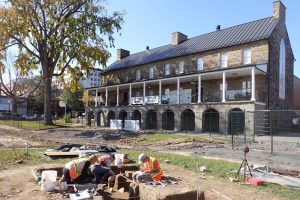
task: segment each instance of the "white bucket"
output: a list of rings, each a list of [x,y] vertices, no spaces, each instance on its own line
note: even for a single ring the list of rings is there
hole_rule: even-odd
[[[121,166],[123,164],[124,160],[124,154],[114,154],[115,156],[115,165],[117,166]]]
[[[42,172],[41,181],[41,190],[45,192],[53,192],[55,189],[55,184],[57,175],[57,171],[53,170],[46,170]]]

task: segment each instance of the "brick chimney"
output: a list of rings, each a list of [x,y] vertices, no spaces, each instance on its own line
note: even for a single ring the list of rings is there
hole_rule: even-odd
[[[117,60],[120,60],[130,55],[130,51],[123,49],[117,49]]]
[[[275,19],[279,19],[284,22],[285,22],[286,8],[283,3],[279,0],[277,0],[273,2],[273,18]]]
[[[184,34],[180,32],[176,32],[172,33],[172,45],[177,45],[185,41],[186,39],[187,41],[187,36]]]

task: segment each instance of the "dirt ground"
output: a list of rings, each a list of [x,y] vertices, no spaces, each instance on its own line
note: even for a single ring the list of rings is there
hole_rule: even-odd
[[[188,182],[191,188],[197,188],[198,185],[201,191],[202,189],[205,195],[205,199],[213,200],[222,199],[225,197],[232,199],[243,199],[247,197],[246,199],[251,200],[263,199],[266,200],[277,200],[277,199],[261,192],[257,193],[256,189],[251,186],[244,186],[237,183],[232,183],[227,180],[222,180],[211,177],[206,177],[206,179],[201,179],[197,182],[195,173],[181,168],[175,167],[171,165],[163,165],[162,168],[165,169],[164,173],[177,178],[181,180]],[[3,171],[0,175],[0,199],[7,200],[5,199],[20,200],[28,199],[35,200],[58,200],[63,199],[62,195],[57,191],[53,193],[45,193],[40,190],[40,186],[34,183],[34,179],[30,171],[34,167],[36,168],[41,167],[45,167],[43,168],[58,166],[56,165],[40,165],[38,166],[24,166],[24,167],[12,170],[7,170]],[[175,188],[178,190],[181,188]]]
[[[135,133],[124,131],[112,131],[107,129],[85,128],[69,128],[35,131],[27,131],[8,128],[0,126],[0,149],[23,147],[27,145],[31,147],[51,147],[55,145],[59,146],[60,144],[71,143],[94,145],[107,145],[111,147],[124,148],[145,149],[145,148],[162,151],[170,151],[179,153],[227,159],[240,162],[243,154],[239,151],[232,151],[231,147],[221,142],[200,142],[196,140],[190,140],[177,142],[167,141],[162,141],[152,145],[142,146],[137,144],[135,139],[144,137],[144,133]],[[180,168],[169,165],[161,167],[170,175],[179,176],[184,180],[190,183],[191,188],[197,188],[199,185],[201,190],[204,190],[206,199],[223,199],[227,197],[233,199],[276,199],[260,191],[259,194],[254,187],[242,185],[224,180],[208,177],[197,182],[195,177],[197,177],[193,172]],[[0,199],[35,199],[50,200],[62,199],[62,195],[58,193],[44,193],[40,191],[40,186],[36,185],[30,171],[34,167],[42,167],[40,166],[24,166],[13,170],[4,170],[0,175]],[[261,151],[251,152],[248,160],[252,163],[259,162],[259,164],[287,166],[299,170],[300,163],[299,160],[287,157],[272,157]]]
[[[230,144],[227,145],[221,142],[200,142],[196,140],[169,141],[167,140],[160,141],[153,144],[141,145],[136,142],[136,138],[142,138],[146,135],[143,132],[137,133],[125,131],[120,131],[94,127],[88,128],[79,127],[55,129],[36,131],[12,130],[0,125],[0,148],[19,147],[25,147],[25,142],[31,147],[52,147],[67,143],[72,144],[101,145],[107,145],[111,147],[137,149],[148,149],[158,151],[170,151],[180,153],[184,153],[187,155],[196,155],[211,158],[219,158],[240,163],[243,156],[243,151],[244,145],[236,146],[233,151]],[[274,151],[276,155],[271,156],[270,151],[270,137],[266,136],[262,136],[256,137],[256,143],[248,144],[250,151],[247,156],[250,164],[266,165],[275,168],[285,168],[292,170],[300,171],[300,133],[293,135],[289,135],[288,137],[278,136],[274,137]],[[204,136],[210,137],[208,135],[202,134]]]

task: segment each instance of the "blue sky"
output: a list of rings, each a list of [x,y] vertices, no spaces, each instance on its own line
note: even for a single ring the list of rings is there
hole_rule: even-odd
[[[244,23],[267,17],[272,16],[273,12],[273,0],[184,0],[121,0],[107,0],[107,7],[109,11],[116,10],[121,11],[125,10],[126,14],[124,18],[125,22],[121,31],[121,36],[115,35],[115,49],[111,49],[112,58],[111,56],[108,65],[116,60],[116,49],[121,48],[126,49],[133,53],[145,50],[146,46],[153,48],[171,43],[171,33],[179,31],[185,34],[190,38],[199,35],[210,32],[215,30],[217,24],[224,28]],[[294,72],[300,78],[300,24],[299,22],[300,0],[282,0],[286,8],[286,23],[296,62],[294,64]]]

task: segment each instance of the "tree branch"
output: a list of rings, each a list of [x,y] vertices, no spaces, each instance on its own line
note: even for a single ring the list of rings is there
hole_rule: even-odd
[[[30,53],[39,59],[40,59],[40,56],[39,56],[31,50],[24,44],[23,43],[20,39],[12,35],[9,36],[18,42],[17,44],[21,45],[22,46]]]
[[[67,5],[62,11],[60,16],[62,17],[59,17],[58,22],[54,28],[49,30],[49,35],[52,35],[54,31],[55,31],[59,28],[61,24],[63,24],[65,20],[69,18],[72,14],[76,13],[83,5],[87,3],[87,1],[83,1],[82,3],[78,5],[72,10],[69,11],[71,12],[62,13],[66,10],[68,10],[68,9],[72,4]]]
[[[72,60],[73,59],[71,56],[70,58],[66,64],[65,64],[60,73],[54,73],[53,76],[61,76],[64,72],[65,70],[68,66]]]
[[[45,41],[47,37],[48,38],[47,30],[46,23],[46,17],[44,9],[39,0],[36,0],[36,2],[39,6],[42,13],[43,18],[43,22],[42,26],[43,24],[43,29],[42,29],[44,33],[44,39]]]
[[[8,49],[8,48],[17,44],[19,43],[15,42],[13,43],[12,43],[8,45],[1,49],[0,50],[1,51]]]
[[[39,87],[43,80],[42,75],[38,83],[34,89],[29,93],[27,98],[31,96]]]

